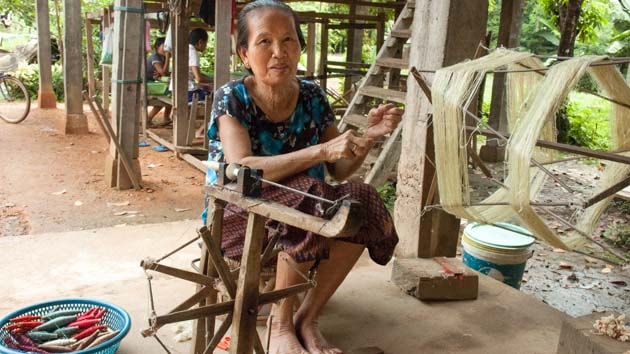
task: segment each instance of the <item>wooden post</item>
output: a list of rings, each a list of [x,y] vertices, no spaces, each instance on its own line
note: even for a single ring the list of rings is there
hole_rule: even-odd
[[[215,316],[209,316],[203,320],[197,320],[193,326],[193,334],[192,338],[193,342],[191,348],[191,354],[200,354],[204,353],[206,347],[210,341],[215,330]],[[208,208],[208,221],[212,239],[215,244],[220,245],[222,236],[222,226],[225,202],[214,198],[210,198]],[[218,276],[216,269],[208,257],[208,250],[204,242],[201,252],[201,258],[199,267],[202,274],[214,277]],[[200,302],[199,306],[209,305],[217,302],[217,290],[211,289],[207,297]],[[201,286],[197,285],[197,291],[201,290]]]
[[[66,114],[65,121],[61,130],[66,134],[88,134],[88,130],[87,119],[83,112],[82,85],[82,63],[81,44],[82,40],[81,29],[81,2],[68,0],[65,1],[63,10],[65,19],[64,34],[64,93]]]
[[[249,215],[244,248],[238,280],[231,340],[230,354],[250,354],[252,352],[257,334],[256,328],[258,299],[259,295],[260,258],[262,251],[262,241],[265,234],[265,224],[266,218],[260,215],[250,213]]]
[[[306,68],[306,76],[313,76],[315,73],[316,51],[316,46],[317,42],[316,37],[316,26],[315,22],[309,22],[307,25],[307,38],[306,53],[307,57]]]
[[[39,108],[56,108],[56,100],[53,88],[52,80],[51,57],[51,42],[46,39],[51,38],[49,24],[49,5],[47,0],[37,0],[36,4],[37,10],[37,20],[38,38],[43,38],[47,40],[40,40],[38,44],[38,56],[39,78],[38,101]]]
[[[173,143],[176,147],[185,145],[188,125],[188,106],[187,101],[188,79],[188,43],[189,31],[188,20],[184,14],[184,6],[185,2],[180,2],[178,6],[182,7],[177,11],[171,21],[171,29],[173,45],[173,64],[172,68],[174,93],[173,91]]]
[[[94,65],[94,52],[92,40],[93,33],[92,32],[92,25],[87,13],[86,12],[85,19],[85,24],[84,22],[86,37],[86,55],[87,71],[88,87],[88,91],[89,97],[93,97],[95,94],[95,88]]]
[[[56,19],[56,24],[58,37],[57,40],[58,49],[59,51],[62,64],[62,68],[65,67],[65,62],[64,64],[65,59],[64,52],[64,41],[62,35],[61,27],[60,22],[59,3],[59,0],[54,0]]]
[[[319,71],[320,81],[320,85],[325,92],[327,85],[327,67],[328,45],[328,23],[329,25],[328,19],[324,19],[321,25],[321,32],[320,55],[320,67]]]
[[[518,47],[520,42],[520,33],[523,4],[523,0],[503,0],[501,7],[500,27],[499,29],[497,47],[504,46],[502,47],[513,48]],[[506,73],[495,73],[493,80],[491,105],[489,115],[489,125],[498,131],[505,132],[507,129],[506,104],[504,95],[505,91]],[[505,148],[498,146],[496,140],[489,140],[480,150],[480,156],[484,161],[493,162],[503,161],[505,156]]]
[[[350,63],[357,62],[361,62],[362,56],[363,41],[364,29],[349,28],[347,35],[347,50],[346,61]],[[368,14],[368,7],[364,6],[358,6],[355,4],[350,4],[350,15],[364,15]],[[344,80],[344,92],[351,90],[352,84],[360,79],[360,77],[348,76]],[[356,21],[350,20],[350,24],[357,23],[364,23],[364,21]]]
[[[421,218],[423,207],[423,198],[427,199],[428,189],[427,182],[432,175],[425,157],[428,150],[428,114],[431,110],[431,105],[415,80],[407,80],[406,110],[402,130],[402,150],[398,170],[397,199],[395,207],[395,220],[400,239],[396,254],[403,258],[435,256],[453,253],[455,249],[444,249],[435,244],[445,237],[444,244],[455,245],[458,234],[449,230],[458,230],[459,221],[449,215],[437,214],[435,210],[428,212]],[[412,33],[421,34],[412,36],[410,56],[410,66],[432,70],[473,57],[478,43],[485,36],[488,4],[488,0],[416,0],[416,5]]]
[[[106,113],[110,111],[110,103],[111,81],[111,67],[108,65],[102,65],[102,93],[103,107]],[[104,8],[103,11],[102,24],[103,28],[107,28],[111,26],[111,14],[109,8]]]
[[[215,90],[222,86],[230,80],[231,34],[230,36],[232,21],[232,0],[216,0],[215,23],[215,55],[214,78],[214,86]]]
[[[113,81],[112,98],[112,123],[119,145],[131,161],[131,166],[138,181],[141,181],[141,173],[138,158],[138,127],[137,120],[140,114],[141,104],[141,94],[140,70],[142,58],[141,53],[141,47],[144,43],[142,26],[144,25],[143,14],[140,10],[142,6],[142,0],[116,0],[114,4],[114,31],[112,73]],[[107,165],[105,175],[109,185],[115,186],[121,190],[132,188],[131,178],[122,164],[122,161],[111,147],[110,152],[106,159]]]

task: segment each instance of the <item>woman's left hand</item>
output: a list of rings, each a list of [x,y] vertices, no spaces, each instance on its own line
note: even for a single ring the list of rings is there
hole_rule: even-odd
[[[368,124],[368,129],[365,135],[370,138],[378,138],[390,133],[398,126],[402,119],[403,109],[396,107],[392,102],[384,105],[382,104],[378,107],[370,110],[367,116]]]

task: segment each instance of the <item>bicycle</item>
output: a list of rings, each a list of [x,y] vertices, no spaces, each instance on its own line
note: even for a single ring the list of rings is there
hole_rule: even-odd
[[[17,78],[5,72],[12,70],[14,62],[17,68],[17,61],[14,56],[4,56],[0,61],[1,62],[6,58],[11,62],[7,65],[0,64],[0,118],[8,123],[15,124],[22,122],[27,116],[30,111],[30,96],[24,84]]]

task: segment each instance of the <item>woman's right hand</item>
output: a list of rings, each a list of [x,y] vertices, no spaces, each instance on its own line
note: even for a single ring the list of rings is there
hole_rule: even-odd
[[[370,150],[374,142],[372,138],[361,137],[357,136],[354,131],[349,130],[323,144],[323,152],[325,160],[330,163],[343,159],[352,159],[358,156],[365,156]]]

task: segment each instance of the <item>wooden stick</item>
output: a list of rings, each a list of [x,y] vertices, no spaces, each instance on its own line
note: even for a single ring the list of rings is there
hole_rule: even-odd
[[[222,256],[219,247],[216,242],[212,239],[211,234],[207,227],[203,226],[198,232],[205,244],[210,258],[214,266],[225,286],[228,292],[230,299],[234,299],[236,294],[236,284],[231,276],[229,268]]]
[[[203,354],[212,354],[214,350],[227,331],[230,327],[232,323],[233,317],[233,313],[229,313],[212,338],[205,349]]]
[[[188,271],[156,263],[150,259],[146,259],[141,262],[141,267],[146,270],[150,270],[173,276],[178,278],[211,287],[215,284],[214,283],[213,278],[197,273]]]
[[[537,140],[536,145],[541,147],[548,148],[560,151],[577,154],[609,161],[617,162],[626,164],[630,164],[630,157],[601,150],[592,150],[581,147],[560,143],[541,140]],[[493,137],[497,137],[508,140],[510,135],[506,133],[499,133],[495,131],[487,129],[482,129],[475,127],[466,127],[466,130],[471,131],[475,131],[483,135]]]
[[[103,124],[101,118],[100,120],[99,114],[95,106],[94,105],[93,101],[90,100],[88,96],[86,96],[86,91],[83,91],[84,97],[86,100],[100,128],[108,142],[109,143],[111,142],[112,138],[109,134],[109,133]]]
[[[625,178],[612,186],[597,194],[593,196],[587,201],[583,204],[583,208],[585,209],[610,196],[622,190],[630,184],[630,175]]]
[[[101,122],[108,132],[111,142],[113,142],[120,157],[124,167],[127,172],[129,177],[131,180],[135,190],[141,190],[142,188],[132,167],[130,161],[127,156],[125,152],[120,145],[116,136],[103,109],[98,101],[89,98],[86,91],[83,91],[84,98],[90,103],[90,107],[92,107],[91,101],[96,104],[97,107],[101,114],[95,114],[96,118],[101,121]]]

